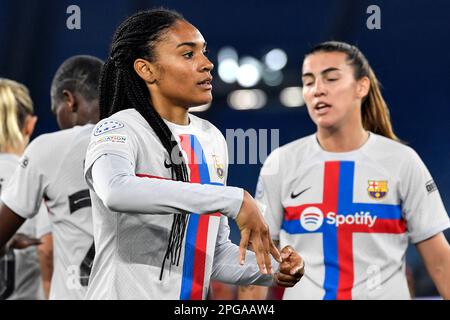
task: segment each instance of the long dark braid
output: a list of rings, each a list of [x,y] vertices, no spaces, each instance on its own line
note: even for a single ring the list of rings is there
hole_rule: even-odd
[[[151,104],[150,99],[150,93],[144,81],[138,76],[133,67],[134,61],[138,58],[142,58],[151,62],[155,60],[154,45],[175,22],[184,19],[181,15],[173,11],[162,9],[157,9],[137,13],[125,20],[118,28],[113,39],[110,56],[103,67],[100,82],[100,119],[106,118],[119,111],[129,108],[134,108],[144,117],[150,126],[154,130],[168,154],[171,162],[173,180],[189,182],[189,174],[180,149],[169,128]],[[162,277],[166,260],[170,258],[172,266],[179,263],[183,239],[189,217],[189,214],[179,214],[175,213],[164,258],[161,266],[160,281]],[[172,159],[173,155],[178,156],[180,159]]]

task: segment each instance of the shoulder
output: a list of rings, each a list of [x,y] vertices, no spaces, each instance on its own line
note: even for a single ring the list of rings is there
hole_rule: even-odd
[[[277,148],[272,151],[267,158],[264,163],[263,169],[267,172],[278,172],[278,168],[287,168],[288,165],[293,163],[298,166],[304,159],[307,155],[311,155],[314,144],[315,135],[310,135],[305,137],[295,140]],[[292,161],[293,158],[296,161]]]
[[[72,128],[62,130],[50,133],[43,134],[34,139],[29,145],[26,150],[26,153],[29,152],[41,151],[41,153],[47,149],[51,149],[69,147],[74,139],[76,139],[81,136],[82,137],[89,137],[94,127],[94,124],[87,124],[83,126],[76,126]]]
[[[276,157],[285,159],[288,158],[295,158],[297,161],[302,159],[305,155],[309,154],[314,142],[315,135],[313,134],[290,142],[273,150],[269,156],[266,161],[272,158],[276,158]]]
[[[284,154],[295,153],[304,153],[312,147],[315,141],[315,134],[311,134],[311,135],[301,138],[298,139],[288,143],[280,147],[280,151]]]
[[[378,157],[389,158],[393,161],[397,161],[400,163],[414,163],[421,162],[420,157],[414,149],[398,141],[393,140],[380,135],[370,133],[374,135],[374,142],[369,150],[371,157]]]
[[[121,131],[133,131],[137,132],[139,130],[136,128],[143,128],[141,127],[149,128],[149,125],[142,115],[134,108],[128,108],[130,109],[125,109],[113,114],[107,118],[100,120],[96,125],[93,132],[93,136],[97,136],[114,131],[120,130]]]
[[[189,118],[192,123],[193,126],[198,129],[202,131],[210,134],[217,135],[223,137],[223,135],[219,129],[217,127],[207,120],[201,118],[197,116],[190,113],[189,114]]]
[[[12,173],[13,171],[16,167],[19,162],[19,157],[13,154],[5,153],[0,153],[0,174],[8,173]]]

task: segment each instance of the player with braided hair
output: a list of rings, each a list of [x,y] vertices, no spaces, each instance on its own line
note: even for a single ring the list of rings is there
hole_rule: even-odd
[[[211,72],[213,65],[206,56],[206,43],[199,31],[175,11],[157,9],[138,13],[125,20],[118,28],[114,36],[110,56],[103,67],[100,85],[100,108],[101,120],[93,131],[86,157],[85,176],[91,191],[96,252],[87,294],[87,299],[205,299],[211,278],[230,283],[293,286],[303,275],[303,262],[300,256],[289,247],[284,248],[280,254],[271,241],[267,227],[254,199],[245,191],[239,188],[226,186],[228,158],[226,141],[219,130],[210,123],[188,113],[190,107],[209,103],[212,98]],[[229,241],[228,217],[235,219],[241,231],[240,248]],[[281,263],[273,275],[271,255]],[[245,261],[245,253],[248,244],[255,253],[250,252]]]

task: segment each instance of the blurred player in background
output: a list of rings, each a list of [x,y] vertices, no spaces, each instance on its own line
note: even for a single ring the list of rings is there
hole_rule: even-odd
[[[85,155],[91,132],[99,117],[98,102],[98,82],[103,62],[97,58],[90,56],[75,56],[66,60],[58,69],[52,82],[51,90],[52,110],[56,116],[59,127],[64,130],[39,136],[26,148],[21,164],[16,170],[8,187],[3,190],[2,197],[3,205],[0,210],[0,246],[25,220],[36,215],[39,202],[45,199],[49,211],[54,248],[53,273],[50,292],[50,299],[83,299],[86,290],[95,249],[93,243],[91,205],[88,188],[83,177],[83,167]]]
[[[326,42],[316,46],[305,57],[302,70],[303,93],[310,117],[317,126],[317,133],[295,141],[277,149],[267,159],[261,171],[255,198],[267,206],[265,215],[274,239],[282,245],[289,243],[304,256],[307,266],[304,280],[295,287],[284,291],[283,299],[410,299],[405,271],[405,258],[408,240],[415,244],[440,294],[446,299],[450,299],[450,247],[442,232],[450,226],[449,219],[436,186],[428,170],[415,151],[401,143],[394,133],[390,121],[388,108],[381,94],[377,79],[366,58],[356,47],[340,42]],[[252,287],[241,290],[240,298],[264,296],[266,289]]]
[[[289,247],[283,248],[281,256],[271,241],[266,225],[253,198],[240,188],[226,187],[228,157],[225,139],[218,129],[208,122],[188,113],[188,108],[211,102],[211,72],[213,65],[206,56],[206,43],[200,32],[177,13],[169,10],[151,10],[135,14],[124,21],[118,28],[114,36],[110,56],[105,64],[100,85],[100,105],[102,121],[95,127],[86,157],[85,175],[91,190],[96,253],[87,295],[88,299],[201,299],[206,297],[211,278],[230,283],[294,285],[302,275],[303,263],[299,255]],[[241,231],[241,250],[229,240],[228,217],[235,219]],[[282,262],[278,272],[272,274],[270,254]],[[249,242],[256,254],[250,251],[244,264],[246,249]]]
[[[41,284],[41,276],[36,246],[40,244],[41,231],[36,224],[36,219],[31,219],[21,226],[0,254],[0,299],[16,300],[23,299],[33,300],[44,298]],[[11,80],[0,78],[0,194],[10,181],[11,176],[18,164],[19,159],[28,143],[38,118],[34,115],[33,104],[27,88],[23,85]],[[39,215],[47,215],[42,205]]]

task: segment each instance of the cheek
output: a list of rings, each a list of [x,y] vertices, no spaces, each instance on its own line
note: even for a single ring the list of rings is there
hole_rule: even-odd
[[[309,113],[312,118],[313,116],[313,112],[312,114],[313,108],[314,108],[312,104],[313,102],[313,95],[311,91],[312,90],[304,89],[302,91],[303,98],[306,105]]]
[[[303,88],[302,93],[303,98],[306,104],[309,105],[312,101],[313,96],[311,90]]]
[[[186,90],[185,88],[189,85],[190,82],[187,73],[180,70],[175,71],[174,73],[171,69],[170,73],[169,71],[165,74],[162,84],[167,92],[171,92],[176,93]]]
[[[357,99],[357,95],[356,88],[354,85],[348,84],[335,88],[333,95],[337,98],[338,102],[342,102],[349,103]]]

